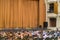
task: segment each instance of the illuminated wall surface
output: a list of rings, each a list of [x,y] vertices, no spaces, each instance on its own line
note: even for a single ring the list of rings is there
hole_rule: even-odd
[[[34,0],[0,0],[0,28],[17,28],[17,27],[20,28],[20,27],[26,28],[29,27],[29,28],[31,27],[32,28],[32,27],[37,27],[38,21],[37,19],[38,19],[38,1],[35,0],[35,1]],[[44,3],[42,2],[39,3],[39,9],[41,10],[39,11],[39,25],[41,24],[41,26],[45,20],[45,8],[44,8]],[[43,1],[43,0],[40,1]],[[40,7],[40,6],[42,6]],[[43,9],[44,9],[44,10]],[[41,11],[42,10],[42,11]],[[41,12],[40,11],[41,11]]]

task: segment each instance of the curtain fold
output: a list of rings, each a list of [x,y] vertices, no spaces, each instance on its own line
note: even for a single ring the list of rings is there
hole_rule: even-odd
[[[37,4],[38,5],[37,1],[32,1],[28,0],[30,1],[25,0],[27,1],[19,0],[0,0],[0,28],[28,28],[37,27],[37,18],[38,14],[37,16],[38,10],[37,6],[38,8]]]

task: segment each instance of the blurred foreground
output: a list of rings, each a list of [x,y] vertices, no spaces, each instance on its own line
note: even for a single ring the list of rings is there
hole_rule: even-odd
[[[43,35],[41,31],[42,30],[18,30],[20,31],[16,30],[18,31],[6,30],[4,31],[0,31],[0,40],[59,40],[60,38],[60,31],[58,30],[43,30]],[[43,37],[42,38],[42,36],[43,36]]]

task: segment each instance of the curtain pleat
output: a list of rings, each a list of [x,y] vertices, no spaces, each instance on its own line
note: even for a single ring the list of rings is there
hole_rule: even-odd
[[[25,0],[27,1],[19,0],[0,0],[0,28],[30,28],[37,27],[37,22],[38,10],[37,12],[38,8],[37,9],[38,5],[37,7],[38,4],[37,1],[32,1],[28,0],[30,1]]]

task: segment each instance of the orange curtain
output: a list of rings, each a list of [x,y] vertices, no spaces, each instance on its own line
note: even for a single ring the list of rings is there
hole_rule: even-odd
[[[40,8],[39,13],[40,13],[39,16],[39,24],[43,26],[43,22],[47,21],[46,20],[46,9],[45,0],[40,0],[39,5],[40,3],[39,8],[40,6],[39,10]]]
[[[37,3],[38,5],[37,1],[29,1],[25,0],[27,1],[21,0],[0,0],[0,28],[18,28],[16,27],[21,28],[19,27],[23,28],[21,27],[25,28],[30,27],[28,28],[33,27],[37,27],[37,18],[38,14],[37,16],[38,10],[37,6],[38,8]]]
[[[56,2],[54,2],[54,13],[57,14],[58,14],[58,3]]]

